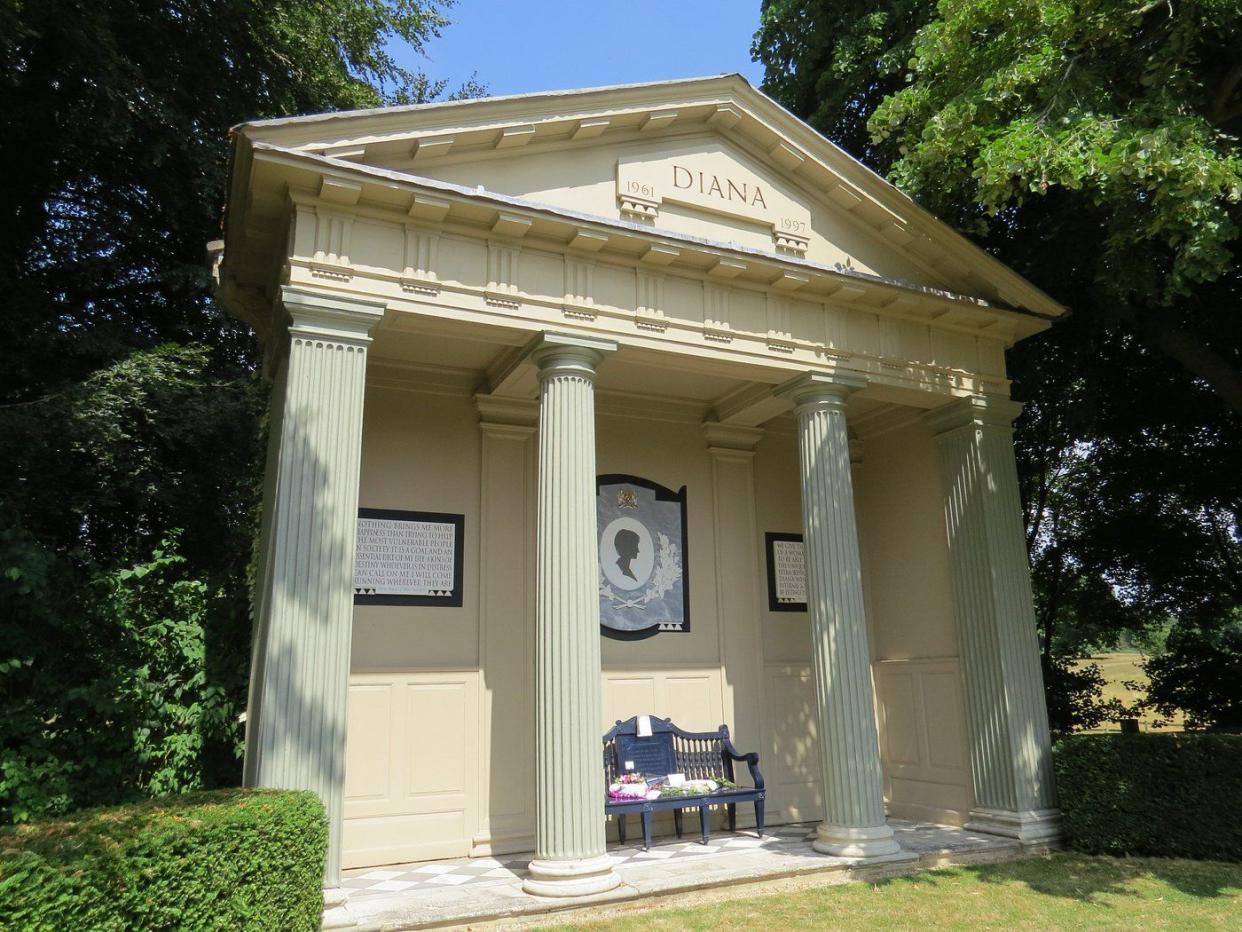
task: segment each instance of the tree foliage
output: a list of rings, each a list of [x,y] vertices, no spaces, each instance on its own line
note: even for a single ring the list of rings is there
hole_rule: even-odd
[[[924,0],[885,0],[875,3],[808,2],[804,0],[765,0],[752,54],[765,65],[764,90],[858,158],[883,171],[891,160],[890,146],[873,139],[868,125],[871,115],[887,96],[904,87],[903,74],[919,27],[925,23],[931,5]]]
[[[201,340],[222,349],[220,363],[247,363],[252,349],[246,330],[226,319],[208,297],[204,245],[218,230],[224,195],[229,127],[248,118],[375,105],[442,91],[398,66],[386,44],[401,39],[419,49],[445,22],[439,0],[323,0],[267,0],[190,0],[173,4],[156,0],[4,0],[0,7],[0,50],[5,74],[0,89],[0,160],[6,167],[5,223],[0,224],[0,269],[7,298],[2,344],[22,348],[6,354],[0,399],[26,400],[76,380],[134,348],[146,348],[164,340]]]
[[[933,19],[917,34],[909,67],[915,79],[880,104],[869,121],[875,135],[898,135],[900,156],[890,169],[894,181],[938,209],[960,217],[962,204],[994,216],[1054,187],[1081,193],[1080,205],[1098,208],[1104,251],[1097,259],[1100,281],[1119,297],[1164,303],[1187,294],[1195,284],[1217,279],[1229,268],[1238,228],[1230,208],[1239,202],[1242,171],[1235,138],[1242,109],[1234,46],[1242,15],[1237,2],[1204,2],[1179,5],[1043,0],[980,2],[941,2]]]
[[[0,701],[6,713],[0,724],[0,821],[17,821],[147,794],[172,793],[233,782],[240,732],[238,719],[245,682],[247,645],[245,605],[236,592],[187,577],[174,540],[165,541],[148,562],[109,570],[59,558],[21,531],[7,526],[0,534],[0,595],[9,611],[0,623]]]
[[[401,66],[391,50],[400,41],[418,50],[445,25],[448,0],[182,0],[0,0],[0,154],[7,182],[0,242],[0,484],[0,773],[0,820],[12,820],[130,796],[232,782],[239,776],[237,716],[243,706],[249,638],[246,591],[263,407],[250,332],[223,314],[210,297],[204,245],[219,234],[232,126],[247,119],[430,99],[447,88]]]
[[[1242,21],[1239,0],[1142,4],[1108,0],[946,0],[875,4],[833,0],[766,0],[753,52],[765,66],[765,89],[925,205],[1070,307],[1072,316],[1013,349],[1008,360],[1016,396],[1029,403],[1018,424],[1017,450],[1046,670],[1062,657],[1116,644],[1120,636],[1174,625],[1167,642],[1174,651],[1226,626],[1242,599],[1242,280],[1238,259],[1242,170],[1242,68],[1235,48]],[[1050,688],[1070,681],[1049,673]]]
[[[1164,716],[1171,716],[1180,711],[1185,712],[1187,727],[1242,732],[1242,636],[1242,610],[1236,610],[1226,623],[1210,627],[1179,626],[1172,631],[1165,649],[1151,658],[1144,667],[1151,680],[1146,703]]]

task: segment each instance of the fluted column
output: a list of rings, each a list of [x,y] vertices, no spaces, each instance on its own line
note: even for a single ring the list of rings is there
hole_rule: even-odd
[[[539,368],[540,398],[537,526],[536,697],[536,853],[523,886],[527,893],[548,896],[578,896],[607,891],[621,882],[606,857],[603,775],[600,736],[602,701],[596,515],[594,385],[595,369],[605,352],[616,348],[612,341],[545,333],[535,344],[530,357]]]
[[[253,786],[314,790],[323,798],[329,816],[329,848],[324,882],[331,887],[339,882],[342,821],[346,707],[350,664],[352,596],[366,356],[370,330],[383,315],[383,304],[339,299],[288,287],[282,289],[283,306],[290,318],[288,351],[275,382],[255,606],[256,625],[247,720],[245,782]]]
[[[836,856],[867,858],[897,854],[900,849],[886,820],[856,524],[845,410],[846,397],[866,383],[851,376],[808,373],[782,385],[778,392],[794,401],[798,426],[808,604],[811,628],[820,758],[824,785],[825,816],[812,847]]]
[[[1055,808],[1049,732],[1015,462],[1011,426],[1022,406],[1006,397],[981,395],[961,399],[930,412],[926,418],[937,439],[944,479],[945,515],[968,722],[975,802],[967,828],[1014,837],[1026,842],[1046,841],[1059,834],[1059,814]]]

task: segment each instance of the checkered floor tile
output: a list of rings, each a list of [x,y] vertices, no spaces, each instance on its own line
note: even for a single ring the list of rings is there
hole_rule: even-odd
[[[526,876],[527,857],[505,859],[483,858],[401,865],[380,869],[364,869],[345,872],[341,885],[355,893],[386,893],[408,891],[416,888],[433,889],[467,884],[502,883],[516,881]]]
[[[342,886],[351,891],[351,896],[437,889],[467,885],[501,884],[519,881],[527,875],[528,854],[495,858],[490,857],[398,865],[379,869],[357,869],[344,872]],[[805,825],[779,826],[761,839],[750,832],[713,834],[708,845],[684,839],[658,839],[650,851],[644,851],[640,844],[610,845],[608,854],[614,866],[708,857],[751,848],[782,846],[801,843],[810,827]]]

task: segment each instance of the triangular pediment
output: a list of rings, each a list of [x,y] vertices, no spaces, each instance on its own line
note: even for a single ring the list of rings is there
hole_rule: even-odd
[[[525,151],[505,156],[455,160],[420,166],[408,159],[388,167],[470,187],[483,186],[485,190],[602,217],[644,224],[650,228],[759,251],[808,259],[816,263],[941,288],[951,285],[945,278],[920,263],[829,196],[815,190],[771,160],[720,133],[709,131],[668,137],[631,139],[615,142],[597,138],[590,145]]]
[[[918,207],[911,200],[738,77],[721,77],[264,121],[237,128],[244,143],[347,164],[394,179],[426,180],[608,221],[807,262],[821,268],[846,270],[926,289],[938,289],[1006,307],[1054,317],[1064,310],[1053,300]]]

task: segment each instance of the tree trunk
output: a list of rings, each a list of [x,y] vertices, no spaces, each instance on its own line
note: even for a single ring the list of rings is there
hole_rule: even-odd
[[[1159,313],[1147,312],[1123,303],[1102,301],[1100,305],[1107,314],[1129,326],[1148,346],[1166,356],[1209,384],[1217,396],[1236,414],[1242,414],[1242,372],[1228,359],[1190,331],[1168,324]]]

